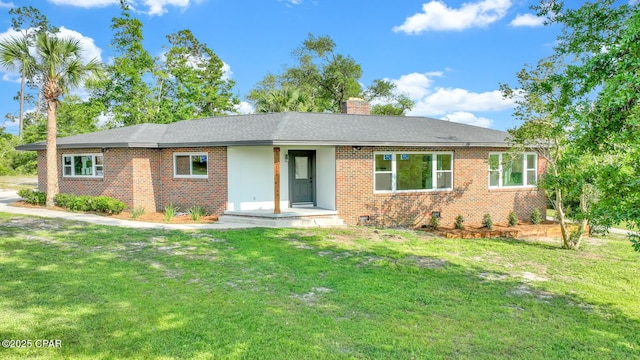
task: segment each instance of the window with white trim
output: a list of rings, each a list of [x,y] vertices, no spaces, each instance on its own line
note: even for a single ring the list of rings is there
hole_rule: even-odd
[[[208,178],[208,153],[174,153],[174,177],[179,178]]]
[[[103,154],[100,153],[96,154],[64,154],[62,157],[62,170],[63,177],[103,177],[104,175]]]
[[[453,153],[419,153],[407,152],[403,153],[391,152],[374,154],[374,190],[377,192],[390,192],[444,190],[451,190],[453,187]]]
[[[508,187],[537,186],[537,154],[533,153],[527,153],[515,155],[507,153],[489,153],[489,187],[493,188]]]

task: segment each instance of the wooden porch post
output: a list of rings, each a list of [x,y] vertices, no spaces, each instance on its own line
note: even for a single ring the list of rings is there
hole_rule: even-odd
[[[274,214],[281,214],[280,205],[280,147],[273,147],[274,155]]]

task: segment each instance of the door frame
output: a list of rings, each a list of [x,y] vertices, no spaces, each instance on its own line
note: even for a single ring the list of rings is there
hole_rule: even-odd
[[[295,179],[295,155],[308,156],[310,159],[310,172],[312,187],[312,203],[314,207],[317,206],[316,165],[316,150],[288,150],[287,155],[289,159],[288,172],[289,170],[288,182],[289,202],[291,207],[297,204],[305,204],[307,203],[295,203],[293,200],[293,186]]]

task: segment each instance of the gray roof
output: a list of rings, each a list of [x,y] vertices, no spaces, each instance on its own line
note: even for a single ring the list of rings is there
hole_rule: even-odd
[[[244,145],[302,145],[396,146],[499,147],[509,147],[506,132],[436,119],[418,117],[337,114],[333,113],[305,113],[290,112],[282,113],[235,115],[182,121],[169,124],[143,124],[60,138],[56,141],[59,149],[77,148],[105,148],[128,147],[159,148]],[[43,141],[35,143],[18,146],[19,150],[43,150],[47,144]]]

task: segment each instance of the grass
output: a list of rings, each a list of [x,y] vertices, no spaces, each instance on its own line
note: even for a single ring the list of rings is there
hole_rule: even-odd
[[[549,359],[599,359],[638,358],[640,351],[637,335],[640,331],[638,253],[633,252],[626,237],[588,240],[581,251],[559,250],[559,242],[531,242],[497,239],[455,240],[433,238],[418,232],[353,228],[335,229],[264,229],[188,232],[115,228],[58,220],[0,214],[0,338],[5,339],[61,339],[61,349],[0,349],[0,358],[81,359],[141,358],[353,359],[494,358]]]
[[[18,176],[0,176],[0,189],[10,189],[14,190],[27,189],[33,189],[37,188],[37,184],[38,180],[36,175],[20,175]]]

